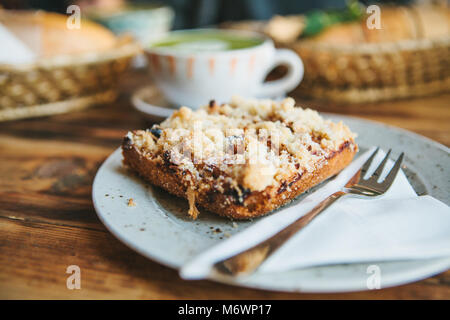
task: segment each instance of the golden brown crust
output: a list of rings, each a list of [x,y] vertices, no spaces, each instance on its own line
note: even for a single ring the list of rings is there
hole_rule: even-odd
[[[341,23],[334,25],[328,28],[311,38],[311,41],[335,44],[381,43],[384,42],[394,42],[402,40],[421,39],[433,39],[448,36],[450,24],[450,10],[445,6],[422,5],[410,6],[397,6],[385,5],[381,7],[381,28],[369,29],[367,22],[370,16],[367,16],[359,22]],[[276,19],[271,21],[276,24]]]
[[[391,6],[383,6],[381,9],[381,17],[380,21],[381,25],[381,29],[368,29],[368,28],[365,18],[360,24],[363,30],[366,41],[371,43],[386,42],[393,42],[401,40],[414,39],[417,33],[415,29],[414,21],[410,16],[409,10],[405,7]]]
[[[410,10],[417,17],[416,22],[417,26],[420,31],[419,33],[421,38],[430,39],[438,38],[443,37],[448,37],[450,33],[450,11],[448,7],[432,6],[422,5],[424,6],[412,6]]]
[[[313,172],[306,172],[301,176],[297,175],[276,190],[274,186],[270,186],[262,191],[254,191],[246,194],[244,199],[233,193],[222,193],[213,191],[209,192],[197,192],[195,202],[197,206],[219,215],[235,219],[249,219],[263,215],[287,203],[305,191],[339,172],[351,162],[357,150],[352,140],[343,144],[338,152],[335,152],[328,157],[327,162],[320,168]],[[170,193],[183,198],[187,199],[189,185],[181,183],[183,172],[172,166],[160,161],[146,157],[135,147],[129,139],[125,136],[123,147],[124,164],[132,169],[145,179],[151,183],[166,190]]]

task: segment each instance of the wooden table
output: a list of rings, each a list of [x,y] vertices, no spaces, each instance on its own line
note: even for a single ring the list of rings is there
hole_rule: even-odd
[[[0,298],[101,299],[109,298],[132,299],[303,299],[337,298],[412,299],[418,298],[435,299],[450,298],[450,271],[422,281],[394,288],[363,292],[340,294],[299,294],[280,293],[239,288],[207,281],[184,281],[178,277],[177,272],[149,260],[129,249],[108,232],[96,216],[91,199],[91,186],[97,169],[109,154],[118,147],[124,134],[130,129],[145,128],[149,126],[129,104],[129,93],[147,81],[145,73],[133,72],[125,78],[121,87],[123,93],[116,103],[74,113],[44,118],[0,123]],[[450,94],[408,101],[387,102],[373,105],[341,107],[323,104],[317,105],[320,111],[350,114],[391,124],[415,131],[450,146]],[[78,265],[81,269],[81,290],[67,290],[66,285],[66,268],[70,265]],[[316,106],[309,102],[303,105]]]

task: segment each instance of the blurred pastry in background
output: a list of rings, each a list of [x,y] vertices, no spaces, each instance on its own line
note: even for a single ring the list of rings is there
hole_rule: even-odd
[[[381,29],[369,29],[366,22],[369,15],[365,13],[365,8],[355,1],[351,1],[346,9],[340,10],[317,10],[304,15],[288,16],[276,16],[269,21],[263,31],[279,43],[287,43],[305,39],[318,42],[342,44],[361,43],[390,42],[415,39],[431,39],[449,36],[450,24],[450,11],[448,6],[417,5],[411,6],[399,6],[385,5],[380,7],[380,15]]]
[[[270,20],[267,25],[264,29],[264,32],[272,38],[279,42],[284,43],[295,41],[302,33],[304,29],[306,24],[306,20],[303,15],[281,16],[277,15]]]
[[[263,31],[277,42],[282,43],[287,43],[295,41],[301,37],[310,37],[322,35],[327,31],[338,26],[344,26],[344,30],[336,30],[332,37],[337,36],[336,41],[346,41],[347,36],[341,37],[348,33],[353,34],[355,28],[350,23],[358,21],[363,17],[363,7],[356,1],[349,1],[345,9],[314,10],[303,15],[280,16],[276,16],[269,20]]]
[[[34,53],[36,59],[52,57],[52,56],[104,51],[108,50],[117,45],[117,39],[112,32],[103,27],[84,19],[81,23],[82,27],[78,29],[71,29],[67,28],[67,16],[59,14],[40,11],[34,12],[12,11],[0,10],[0,25],[12,35],[29,49]],[[8,55],[12,57],[13,53],[9,51]]]

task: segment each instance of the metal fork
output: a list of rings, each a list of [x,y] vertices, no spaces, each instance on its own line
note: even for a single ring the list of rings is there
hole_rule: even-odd
[[[364,177],[368,170],[379,149],[378,147],[353,177],[348,181],[343,189],[334,193],[320,203],[309,212],[298,219],[271,237],[261,243],[254,246],[225,260],[220,261],[214,265],[214,271],[234,275],[248,275],[254,272],[264,261],[287,241],[292,236],[304,227],[333,203],[343,196],[351,194],[355,195],[372,197],[384,194],[392,184],[400,168],[403,159],[404,153],[401,154],[384,180],[380,182],[378,182],[392,150],[389,150],[384,158],[372,175],[365,180]]]

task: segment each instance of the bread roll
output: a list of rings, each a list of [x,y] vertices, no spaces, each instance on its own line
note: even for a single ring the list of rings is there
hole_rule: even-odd
[[[351,22],[353,23],[348,23],[336,25],[327,29],[320,33],[316,36],[312,37],[311,40],[319,42],[334,44],[355,44],[364,42],[364,36],[363,31],[359,23],[355,22]]]
[[[448,7],[442,6],[421,6],[408,7],[388,6],[381,7],[380,19],[381,29],[369,29],[367,25],[367,17],[359,22],[344,23],[332,26],[310,40],[321,42],[335,44],[345,44],[370,43],[393,42],[411,39],[433,39],[450,35],[450,11]]]
[[[114,47],[117,43],[117,39],[112,32],[105,28],[92,22],[85,20],[81,20],[81,29],[69,29],[67,26],[68,16],[54,13],[43,12],[39,11],[33,14],[32,12],[18,12],[14,11],[0,10],[0,23],[4,24],[8,29],[31,48],[39,57],[47,57],[65,54],[75,54],[87,52],[96,52],[106,50]]]
[[[381,8],[380,17],[381,29],[369,29],[367,26],[367,18],[360,22],[363,29],[366,42],[376,43],[377,42],[392,42],[402,40],[417,38],[417,27],[416,27],[413,19],[409,13],[407,8],[403,7],[397,7],[385,6]]]
[[[448,36],[450,35],[450,11],[448,7],[442,6],[413,6],[411,9],[417,17],[417,23],[420,30],[420,38],[433,39]]]

